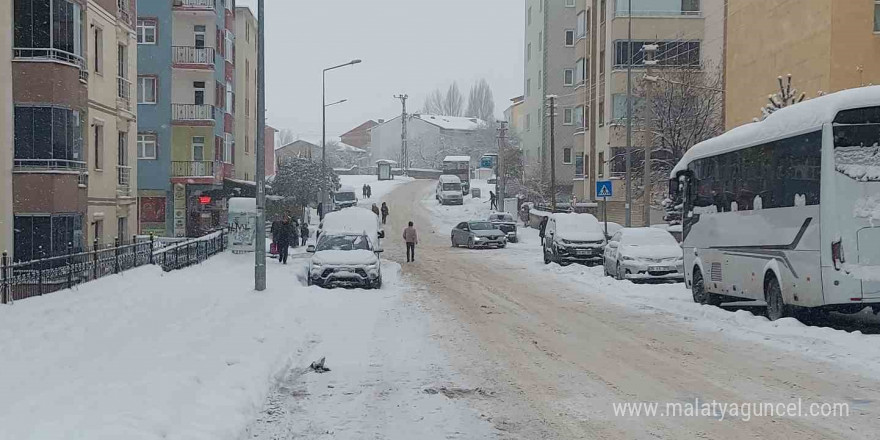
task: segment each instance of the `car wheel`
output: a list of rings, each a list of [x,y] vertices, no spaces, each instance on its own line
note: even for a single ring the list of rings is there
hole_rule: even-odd
[[[457,247],[456,243],[455,242],[454,236],[451,236],[451,245],[453,248]]]
[[[498,246],[500,247],[498,248],[502,248],[502,249],[506,247],[506,244],[502,244]]]
[[[544,264],[550,264],[551,262],[550,256],[546,248],[545,248],[542,249],[544,258]]]
[[[469,238],[468,241],[467,245],[468,249],[474,249],[475,245],[474,244],[473,238]]]
[[[699,268],[695,267],[694,270],[692,288],[692,296],[695,303],[702,304],[706,304],[708,301],[708,294],[705,289],[705,286],[703,278]]]
[[[767,317],[772,321],[791,316],[793,315],[791,306],[785,304],[784,300],[781,293],[781,289],[777,279],[773,275],[765,284],[765,296],[767,303]]]
[[[382,285],[382,277],[380,276],[374,284],[373,287],[373,289],[381,289]]]

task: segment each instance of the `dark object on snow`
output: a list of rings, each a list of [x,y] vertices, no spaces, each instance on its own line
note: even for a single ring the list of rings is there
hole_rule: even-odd
[[[318,361],[314,362],[310,365],[309,369],[318,373],[324,373],[332,370],[324,366],[325,361],[325,357],[323,357]]]

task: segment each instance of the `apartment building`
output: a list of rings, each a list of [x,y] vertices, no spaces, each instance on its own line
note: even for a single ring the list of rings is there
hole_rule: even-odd
[[[276,170],[275,141],[275,136],[278,130],[266,124],[264,132],[264,143],[262,147],[264,150],[264,158],[265,176],[267,177],[276,175]]]
[[[136,86],[138,93],[138,193],[140,232],[179,236],[195,236],[225,223],[228,191],[224,190],[224,180],[234,178],[235,124],[234,113],[235,91],[235,9],[234,0],[177,0],[173,1],[141,1],[138,6],[137,28],[138,50],[138,74]]]
[[[540,176],[548,182],[551,175],[551,163],[555,163],[557,194],[564,198],[571,193],[575,176],[573,136],[576,130],[575,125],[565,123],[558,117],[555,122],[555,161],[551,161],[550,126],[546,108],[546,95],[557,95],[557,115],[561,116],[566,109],[574,107],[574,83],[570,80],[574,69],[575,50],[576,0],[526,0],[524,94],[522,109],[524,120],[521,134],[524,158],[528,172]]]
[[[13,88],[11,80],[0,81],[0,146],[0,189],[0,252],[6,252],[11,255],[13,251],[13,191],[12,187],[14,130],[13,117]],[[13,49],[12,24],[13,10],[11,1],[0,2],[0,78],[12,78],[12,57]]]
[[[523,108],[523,104],[524,96],[519,96],[511,99],[510,98],[511,104],[504,112],[504,120],[508,122],[508,127],[510,132],[518,136],[522,135],[524,121]]]
[[[257,97],[258,21],[249,7],[235,7],[235,22],[235,82],[235,108],[237,112],[235,119],[235,146],[234,153],[235,175],[236,179],[253,182],[256,171],[256,159],[257,107],[256,103]]]
[[[81,249],[83,245],[87,210],[88,170],[84,145],[84,132],[88,124],[88,90],[89,68],[85,62],[86,0],[14,0],[11,17],[14,30],[11,73],[14,111],[13,173],[12,177],[14,228],[14,259],[27,260]]]
[[[563,123],[572,123],[577,129],[574,135],[577,175],[583,175],[582,185],[576,185],[575,194],[579,200],[596,200],[595,180],[612,179],[614,186],[614,197],[610,199],[609,220],[624,223],[625,186],[623,178],[625,172],[627,66],[632,66],[633,89],[640,89],[646,72],[642,48],[649,44],[656,44],[657,68],[686,66],[690,68],[717,71],[723,67],[724,27],[724,0],[632,0],[632,12],[628,10],[630,0],[576,0],[574,76],[576,103],[571,110],[563,109]],[[635,127],[632,143],[634,150],[645,150],[648,140],[641,127]],[[632,209],[632,225],[641,225],[645,222],[643,203],[635,199]],[[632,47],[628,43],[628,20],[632,20]],[[660,215],[652,216],[653,220],[660,221]]]
[[[88,148],[88,203],[86,223],[88,244],[113,245],[116,239],[129,240],[137,231],[136,178],[137,173],[135,144],[137,132],[136,103],[132,95],[133,85],[137,77],[137,43],[134,30],[134,5],[127,0],[88,0],[86,9],[88,69]]]
[[[880,84],[880,2],[872,0],[781,0],[770,3],[758,0],[729,0],[727,10],[727,26],[725,76],[725,124],[728,129],[750,122],[761,114],[760,109],[766,104],[768,95],[778,92],[777,76],[792,75],[794,87],[812,99],[821,91],[829,93],[870,84]]]

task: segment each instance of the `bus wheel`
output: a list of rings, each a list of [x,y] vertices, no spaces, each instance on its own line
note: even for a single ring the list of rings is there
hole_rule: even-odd
[[[708,294],[705,289],[703,278],[699,268],[695,267],[693,272],[692,293],[693,299],[695,303],[702,304],[706,304],[708,301]]]
[[[781,292],[780,286],[775,276],[771,276],[765,284],[765,296],[767,304],[767,317],[772,321],[792,316],[792,312],[791,307],[785,304]]]

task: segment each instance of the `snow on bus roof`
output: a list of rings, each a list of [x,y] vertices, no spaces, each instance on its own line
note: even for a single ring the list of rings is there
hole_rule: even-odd
[[[471,159],[470,156],[447,156],[442,160],[445,162],[461,162],[468,161],[468,163]]]
[[[679,172],[685,170],[691,161],[761,144],[784,137],[821,129],[823,124],[832,122],[838,112],[849,109],[876,106],[880,105],[880,86],[868,86],[845,90],[808,100],[779,110],[773,113],[764,120],[743,125],[730,130],[723,134],[697,144],[688,150],[669,175],[673,179]]]

